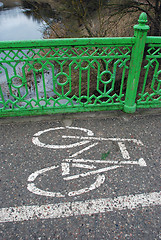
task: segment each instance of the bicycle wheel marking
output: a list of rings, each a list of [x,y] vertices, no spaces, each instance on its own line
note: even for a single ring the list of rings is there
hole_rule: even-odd
[[[94,137],[94,133],[90,130],[84,128],[72,127],[66,126],[68,127],[61,127],[51,128],[38,132],[33,136],[32,141],[36,146],[52,149],[64,149],[75,148],[84,145],[89,144],[87,146],[69,156],[69,158],[63,160],[63,161],[60,165],[48,167],[38,170],[31,174],[28,178],[28,184],[27,189],[31,192],[38,195],[53,197],[62,197],[71,196],[71,197],[85,193],[93,190],[99,187],[103,184],[105,180],[105,176],[103,173],[123,167],[127,165],[137,165],[141,167],[147,167],[145,160],[141,158],[137,161],[132,161],[128,159],[130,159],[130,155],[126,147],[125,142],[131,142],[139,146],[143,146],[143,143],[139,140],[135,139],[117,138],[106,138]],[[46,172],[53,170],[57,170],[58,167],[62,168],[60,172],[64,181],[71,181],[77,179],[91,176],[96,175],[96,180],[89,187],[87,186],[83,188],[77,190],[71,191],[65,191],[65,195],[60,192],[51,192],[40,189],[34,183],[35,179]],[[117,142],[121,155],[124,160],[109,160],[74,158],[85,152],[98,145],[98,143],[104,141],[112,141]],[[67,130],[78,130],[83,132],[87,134],[87,136],[81,136],[61,135],[62,139],[74,139],[77,141],[70,144],[60,145],[46,144],[40,141],[39,138],[42,134],[52,131],[61,130]],[[71,168],[78,168],[87,170],[79,174],[71,175]],[[106,165],[110,164],[113,166],[105,166],[101,168],[96,165],[102,164]],[[89,145],[91,141],[95,141],[95,142]]]
[[[27,185],[27,189],[31,192],[38,195],[52,197],[65,197],[66,195],[71,196],[79,195],[90,191],[95,189],[96,188],[97,188],[103,184],[105,180],[105,176],[103,175],[98,175],[94,183],[87,187],[74,191],[70,191],[65,195],[59,192],[51,192],[42,190],[37,187],[36,187],[35,183],[30,183]],[[41,175],[46,172],[52,170],[56,169],[60,166],[53,166],[51,167],[46,168],[36,171],[36,172],[31,174],[28,178],[28,181],[31,182],[35,181],[38,176]],[[65,164],[67,163],[63,163],[61,164],[62,170],[62,176],[70,174],[69,173],[69,164],[68,162],[66,166]],[[89,172],[89,174],[85,173],[88,175],[81,175],[81,173],[78,177],[78,175],[71,176],[74,178],[68,179],[64,177],[63,179],[68,181],[69,180],[75,179],[81,177],[85,177],[89,175],[94,174],[93,172]],[[77,164],[72,167],[88,168],[87,165],[81,164],[79,165]],[[89,166],[89,169],[91,169],[91,166]],[[94,166],[93,166],[92,169],[96,167]]]
[[[83,188],[75,191],[70,191],[65,194],[65,195],[59,192],[51,192],[42,190],[37,187],[36,187],[35,183],[30,183],[27,185],[27,189],[31,192],[38,195],[52,197],[65,197],[66,195],[71,196],[79,195],[90,191],[101,186],[101,184],[103,184],[105,180],[105,176],[103,175],[99,175],[99,173],[95,181],[95,182],[88,187]],[[28,177],[28,181],[30,182],[34,182],[39,175],[41,175],[46,172],[52,170],[56,169],[60,166],[51,166],[53,167],[49,167],[42,169],[41,169],[33,173]],[[70,173],[69,163],[61,163],[62,172],[62,176],[67,175]],[[62,179],[67,180],[65,181],[76,179],[80,177],[85,177],[92,174],[96,174],[91,171],[91,172],[84,173],[84,175],[82,174],[78,175],[74,175],[70,178],[65,177]],[[72,167],[86,168],[91,169],[95,168],[94,164],[93,166],[89,165],[90,166],[83,164],[72,164]],[[111,169],[112,168],[108,169],[111,170]]]
[[[52,149],[62,149],[78,147],[82,145],[86,144],[90,142],[89,140],[86,140],[78,142],[72,144],[64,145],[53,145],[47,144],[40,142],[39,138],[38,137],[45,133],[50,132],[48,131],[63,130],[68,129],[75,130],[79,130],[84,132],[87,133],[88,136],[92,136],[95,134],[92,131],[84,128],[70,127],[66,126],[68,127],[61,127],[46,129],[47,130],[40,131],[33,136],[32,141],[34,144],[40,147],[42,147]]]
[[[33,173],[28,177],[28,181],[31,182],[35,180],[38,176],[48,171],[53,170],[59,167],[60,166],[51,166],[53,167],[49,167],[36,171]]]
[[[66,145],[52,145],[41,143],[38,138],[39,137],[33,137],[32,141],[33,141],[34,144],[40,147],[48,148],[53,149],[63,149],[77,147],[88,143],[91,141],[82,141],[77,143]]]
[[[68,193],[68,196],[74,196],[89,192],[90,191],[91,191],[99,187],[103,184],[105,180],[105,176],[103,175],[98,175],[97,179],[96,180],[93,184],[91,184],[89,188],[87,187],[80,189],[76,191],[72,191]]]
[[[57,197],[62,198],[60,197],[65,197],[65,195],[64,195],[59,192],[51,192],[42,190],[36,187],[34,183],[31,183],[27,185],[27,189],[31,192],[37,195],[39,195],[49,197]]]

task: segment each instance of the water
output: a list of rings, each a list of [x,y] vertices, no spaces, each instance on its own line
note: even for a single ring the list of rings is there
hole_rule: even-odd
[[[3,2],[3,8],[1,3],[0,6],[0,41],[17,40],[25,40],[42,39],[48,28],[47,22],[51,23],[59,20],[59,16],[56,16],[55,13],[47,3],[35,7],[28,3],[24,0],[16,0],[18,1],[10,0],[0,1]],[[4,62],[0,69],[0,88],[2,95],[0,93],[0,101],[2,101],[2,96],[6,102],[10,98],[10,100],[15,100],[18,91],[16,87],[22,85],[22,68],[25,62],[21,62],[16,65],[11,60],[10,64]],[[43,80],[41,74],[36,76],[37,86],[40,98],[43,98],[46,90],[47,97],[52,97],[55,95],[53,91],[53,78],[52,74],[51,66],[49,66],[49,71],[44,71],[45,87],[45,91]],[[33,73],[27,77],[28,87],[28,93],[25,99],[29,101],[33,99],[37,100],[37,96],[35,88],[33,77]],[[24,96],[26,92],[25,86],[23,86],[19,89],[21,96]],[[8,87],[7,80],[12,81],[12,98],[11,93]],[[4,53],[0,53],[0,57],[4,58]],[[24,103],[20,103],[20,106],[27,105]],[[61,104],[66,102],[65,100],[61,100]],[[6,74],[6,70],[7,68],[8,80]],[[0,108],[4,107],[0,103]],[[22,50],[27,54],[26,50]],[[54,73],[56,74],[57,69]],[[46,19],[47,21],[42,20]]]
[[[44,32],[47,27],[47,23],[43,20],[44,18],[50,21],[56,21],[54,17],[55,17],[53,12],[49,5],[46,5],[35,9],[32,5],[23,0],[16,1],[12,0],[5,0],[0,2],[3,3],[3,8],[1,3],[0,12],[0,41],[15,40],[23,40],[42,39]],[[9,65],[4,63],[2,68],[0,66],[0,87],[3,93],[4,100],[6,100],[11,97],[7,95],[9,92],[6,75],[5,66],[7,69],[10,80],[15,75],[15,80],[17,77],[17,75],[22,75],[22,71],[21,69],[24,63],[19,63],[15,68],[16,76],[13,69],[15,69]],[[46,89],[48,96],[54,95],[51,90],[53,88],[51,71],[44,73],[45,80],[47,85]],[[43,96],[43,84],[41,76],[37,78],[38,85],[40,96],[44,97]],[[35,88],[31,85],[28,96],[28,98],[36,98]],[[25,87],[22,87],[21,90],[22,95],[24,95]],[[4,53],[0,53],[0,57],[4,57]],[[43,16],[43,19],[40,17]],[[29,79],[27,79],[29,82],[30,83]],[[1,102],[1,95],[0,100]],[[20,82],[17,83],[20,84]]]
[[[4,4],[0,9],[0,41],[13,40],[20,40],[39,39],[43,38],[43,33],[46,26],[46,24],[44,20],[40,17],[41,15],[39,11],[42,11],[42,10],[39,5],[39,9],[35,11],[36,10],[31,7],[33,6],[24,1],[5,0],[0,2]],[[49,11],[49,7],[47,4],[46,7],[47,5],[46,12],[50,12],[52,16],[53,16],[51,8]],[[44,5],[43,8],[45,10]],[[45,15],[44,10],[43,12]]]

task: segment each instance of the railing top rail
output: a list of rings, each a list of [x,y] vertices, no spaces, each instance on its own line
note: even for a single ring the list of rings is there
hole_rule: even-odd
[[[161,44],[161,37],[157,36],[159,37],[149,36],[147,36],[146,40],[146,44]]]
[[[73,38],[55,39],[51,39],[33,40],[13,41],[0,41],[0,49],[22,49],[44,47],[49,48],[47,47],[72,46],[87,46],[92,45],[96,46],[100,45],[124,46],[132,46],[135,42],[135,38],[133,37],[116,37],[112,38]]]

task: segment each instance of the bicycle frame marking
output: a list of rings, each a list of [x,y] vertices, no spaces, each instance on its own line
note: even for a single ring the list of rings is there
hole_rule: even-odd
[[[28,184],[27,189],[31,192],[38,195],[54,197],[65,197],[66,195],[71,196],[79,195],[93,190],[99,187],[103,184],[105,180],[105,175],[102,173],[120,168],[126,165],[137,165],[141,167],[147,167],[145,160],[141,158],[137,161],[132,161],[128,159],[130,159],[130,155],[126,147],[125,142],[131,142],[136,144],[139,146],[143,146],[143,143],[139,140],[135,139],[117,138],[108,138],[94,137],[94,133],[90,130],[84,128],[72,127],[66,126],[68,127],[63,127],[51,128],[44,130],[34,134],[32,141],[36,146],[52,149],[64,149],[75,148],[80,146],[89,144],[92,141],[97,141],[89,145],[78,151],[70,156],[66,159],[64,159],[60,166],[53,166],[41,169],[31,174],[28,179]],[[59,167],[61,167],[61,173],[63,180],[67,181],[90,176],[97,175],[95,182],[88,187],[82,188],[78,190],[74,191],[70,191],[63,195],[61,192],[51,192],[42,190],[36,187],[35,182],[36,178],[46,172],[57,169]],[[107,160],[75,158],[83,153],[96,146],[99,142],[103,141],[112,141],[117,142],[123,159],[126,160]],[[62,139],[75,139],[77,142],[69,144],[63,145],[54,145],[46,144],[40,141],[39,138],[42,134],[57,130],[66,130],[64,129],[73,130],[78,130],[83,132],[87,134],[87,136],[80,136],[62,135]],[[70,168],[77,168],[90,170],[79,174],[70,175]],[[96,164],[114,164],[113,166],[109,166],[100,168],[97,167]]]
[[[107,161],[103,160],[99,160],[83,159],[65,159],[65,161],[69,162],[73,161],[71,162],[80,162],[89,163],[87,162],[92,163],[102,163],[107,164],[105,163],[116,164],[120,164],[118,165],[123,164],[127,164],[127,165],[129,164],[143,166],[147,166],[145,160],[142,158],[141,158],[137,161],[113,161],[107,160],[109,161],[105,160]]]
[[[78,156],[78,155],[83,153],[84,152],[97,145],[98,145],[98,142],[97,142],[93,144],[92,144],[87,147],[86,147],[79,151],[75,153],[70,156],[72,158]]]

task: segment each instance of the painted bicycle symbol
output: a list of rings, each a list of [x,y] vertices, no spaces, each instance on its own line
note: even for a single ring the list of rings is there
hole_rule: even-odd
[[[74,196],[82,194],[93,190],[101,186],[105,181],[105,173],[115,169],[124,167],[128,165],[137,165],[141,167],[147,166],[145,161],[142,157],[136,161],[130,161],[130,155],[126,147],[126,143],[133,143],[137,146],[143,146],[143,144],[140,140],[134,139],[111,138],[107,138],[95,137],[92,131],[84,128],[72,127],[66,126],[68,127],[62,127],[52,128],[37,132],[32,139],[33,144],[45,148],[61,150],[66,149],[77,148],[84,145],[84,148],[76,152],[63,160],[59,165],[55,165],[38,170],[31,174],[28,178],[28,184],[27,189],[31,192],[38,195],[53,197],[59,197]],[[74,190],[68,191],[65,195],[61,191],[55,192],[48,191],[38,188],[34,182],[39,176],[49,171],[53,170],[57,171],[60,167],[62,177],[66,182],[71,181],[77,179],[83,179],[89,176],[97,175],[93,183],[88,186],[72,191]],[[109,141],[116,142],[120,150],[120,160],[111,160],[93,159],[89,159],[79,158],[78,156],[87,151],[97,146],[101,142],[105,141]],[[69,144],[47,144],[40,141],[40,137],[49,132],[58,130],[61,131],[67,130],[78,131],[84,133],[82,134],[87,136],[71,135],[62,135],[60,139],[66,139]],[[77,168],[87,170],[78,174],[71,175],[71,169]],[[99,168],[98,166],[103,164],[104,167]]]

